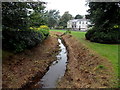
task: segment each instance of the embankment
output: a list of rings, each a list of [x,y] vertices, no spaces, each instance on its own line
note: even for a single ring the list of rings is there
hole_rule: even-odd
[[[75,38],[70,35],[63,35],[62,37],[64,41],[66,46],[69,53],[68,54],[68,60],[67,69],[65,75],[61,80],[58,85],[58,88],[110,88],[112,87],[117,83],[113,81],[116,79],[114,77],[114,72],[112,66],[112,64],[105,59],[98,55],[94,52],[85,47],[82,43]]]
[[[47,73],[47,70],[50,64],[55,60],[56,60],[56,55],[58,54],[59,48],[58,44],[57,37],[53,37],[51,36],[49,37],[41,44],[37,46],[30,50],[27,50],[24,52],[10,56],[6,58],[4,58],[2,66],[2,87],[5,88],[19,88],[23,87],[26,88],[30,86],[28,85],[35,83],[32,81],[39,80],[38,78],[42,78],[42,77],[45,73],[46,71]]]

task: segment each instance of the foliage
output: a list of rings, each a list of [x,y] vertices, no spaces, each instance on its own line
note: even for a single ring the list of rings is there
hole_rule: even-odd
[[[63,34],[71,34],[71,32],[72,31],[68,30]]]
[[[45,37],[45,38],[49,36],[49,27],[45,25],[41,25],[39,29],[38,27],[39,32],[42,32]]]
[[[45,8],[42,2],[10,2],[3,2],[2,5],[2,16],[3,14],[2,23],[2,27],[3,31],[2,33],[3,49],[8,51],[15,52],[20,52],[26,49],[29,49],[40,43],[46,38],[47,38],[48,34],[49,31],[38,31],[33,29],[37,29],[34,27],[37,27],[46,23],[42,16],[43,16],[44,8]],[[29,9],[32,9],[33,12],[32,13],[28,13]]]
[[[120,3],[116,2],[113,3],[112,1],[112,3],[108,2],[110,3],[104,2],[99,3],[95,2],[90,2],[89,5],[90,9],[88,10],[90,19],[93,24],[94,24],[94,28],[92,30],[88,31],[86,35],[86,39],[90,40],[91,41],[103,43],[120,43],[120,35],[119,33],[120,29],[120,25],[119,27],[120,23],[119,21],[120,17],[120,12],[119,7],[120,9]]]
[[[53,28],[57,26],[59,21],[60,15],[59,16],[59,11],[55,10],[49,10],[51,11],[46,11],[45,13],[47,20],[46,18],[47,24],[50,28],[54,27]]]
[[[41,25],[40,28],[40,29],[45,30],[49,30],[49,27],[45,25]]]
[[[27,16],[27,11],[26,6],[27,8],[27,3],[17,2],[3,2],[2,5],[2,26],[5,27],[13,28],[17,30],[18,29],[27,29],[27,21],[28,23]]]
[[[38,27],[40,28],[30,27],[31,30],[21,31],[17,31],[3,30],[3,49],[8,50],[16,52],[14,53],[20,52],[26,49],[29,49],[35,46],[40,43],[49,36],[49,27],[45,26],[47,25],[41,25],[43,26]]]
[[[96,28],[95,27],[90,30],[85,34],[86,38],[87,39],[93,42],[104,43],[120,43],[120,32],[119,34],[120,31],[118,29],[114,29],[109,32],[107,32],[107,28],[105,31],[101,31],[100,29],[100,31]]]
[[[105,69],[105,66],[103,65],[98,65],[98,66],[94,68],[94,70],[101,69]]]
[[[73,19],[72,15],[70,14],[68,13],[70,12],[65,12],[62,16],[59,21],[59,26],[63,26],[64,30],[67,26],[67,22],[72,19]]]
[[[82,16],[78,14],[78,15],[75,16],[75,19],[82,19],[84,17]]]
[[[30,29],[38,32],[43,34],[45,37],[46,39],[49,35],[49,27],[45,25],[41,25],[41,26],[37,28],[33,27],[30,27]]]
[[[11,51],[14,51],[16,54],[16,52],[20,52],[27,48],[28,49],[29,49],[38,44],[39,43],[41,43],[44,39],[44,35],[41,33],[33,30],[25,31],[14,31],[4,30],[3,33],[3,49]]]
[[[34,26],[35,27],[39,27],[41,25],[47,24],[46,18],[44,18],[44,12],[39,13],[41,12],[37,13],[39,12],[33,12],[29,17],[29,25],[30,27]]]

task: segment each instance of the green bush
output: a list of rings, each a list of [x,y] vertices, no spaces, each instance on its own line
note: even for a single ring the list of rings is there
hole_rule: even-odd
[[[30,29],[34,30],[40,33],[44,33],[43,34],[45,37],[46,39],[49,35],[49,27],[45,25],[41,25],[40,27],[36,28],[30,27]]]
[[[64,34],[71,34],[71,31],[70,30],[66,30],[68,31],[64,32]]]
[[[35,30],[23,31],[15,31],[3,30],[2,34],[3,34],[2,40],[3,42],[3,49],[15,52],[15,53],[20,52],[26,49],[26,48],[29,49],[40,43],[44,40],[44,35],[42,33],[34,31]]]
[[[92,29],[88,31],[85,35],[86,39],[92,41],[92,42],[105,43],[120,43],[120,33],[119,29],[105,30],[97,30],[97,28],[92,28]]]
[[[40,31],[44,34],[45,38],[49,36],[49,27],[45,25],[41,25],[39,29],[38,27],[39,31]]]
[[[10,28],[3,28],[2,37],[3,45],[3,49],[8,51],[12,51],[16,53],[19,52],[26,50],[24,49],[29,49],[35,46],[40,43],[49,36],[49,29],[48,27],[44,25],[44,26],[39,27],[41,28],[34,28],[30,27],[30,30],[22,31],[24,30],[20,31],[20,30],[18,31],[14,30],[14,31]]]

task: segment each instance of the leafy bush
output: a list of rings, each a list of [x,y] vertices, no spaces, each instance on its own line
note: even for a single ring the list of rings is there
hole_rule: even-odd
[[[38,31],[40,31],[44,34],[45,38],[49,36],[49,27],[45,25],[41,25],[39,29],[38,27]]]
[[[33,27],[35,28],[31,27],[29,28],[32,30],[34,30],[38,32],[43,34],[45,37],[46,39],[49,35],[49,27],[45,25],[41,25],[41,26],[37,28]]]
[[[3,30],[2,34],[3,32],[2,42],[3,40],[3,49],[8,50],[15,52],[15,53],[20,52],[27,48],[28,49],[29,49],[40,43],[44,40],[44,35],[42,33],[31,30],[27,31],[13,31]]]
[[[36,28],[30,27],[30,30],[23,31],[23,30],[16,31],[15,29],[14,31],[10,28],[3,28],[2,37],[3,45],[3,49],[8,51],[12,51],[16,53],[19,52],[20,52],[26,49],[29,49],[35,46],[40,43],[45,39],[48,37],[49,33],[49,28],[46,26],[42,26],[38,28]]]
[[[45,30],[49,30],[49,27],[45,25],[41,25],[40,28],[40,29]]]
[[[68,30],[67,31],[62,34],[71,34],[71,32],[72,31]]]
[[[88,31],[85,35],[87,40],[89,40],[93,42],[104,43],[120,43],[120,34],[119,31],[120,33],[119,29],[113,28],[114,29],[110,29],[106,30],[108,29],[104,30],[99,30],[96,28],[92,28],[92,29]]]

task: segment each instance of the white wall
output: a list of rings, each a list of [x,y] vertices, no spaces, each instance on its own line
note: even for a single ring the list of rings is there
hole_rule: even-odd
[[[73,20],[67,22],[67,28],[72,28],[72,23],[75,22],[76,22],[76,30],[79,30],[79,27],[81,31],[86,31],[88,27],[88,24],[90,24],[90,22],[83,20],[85,21],[71,21]]]

